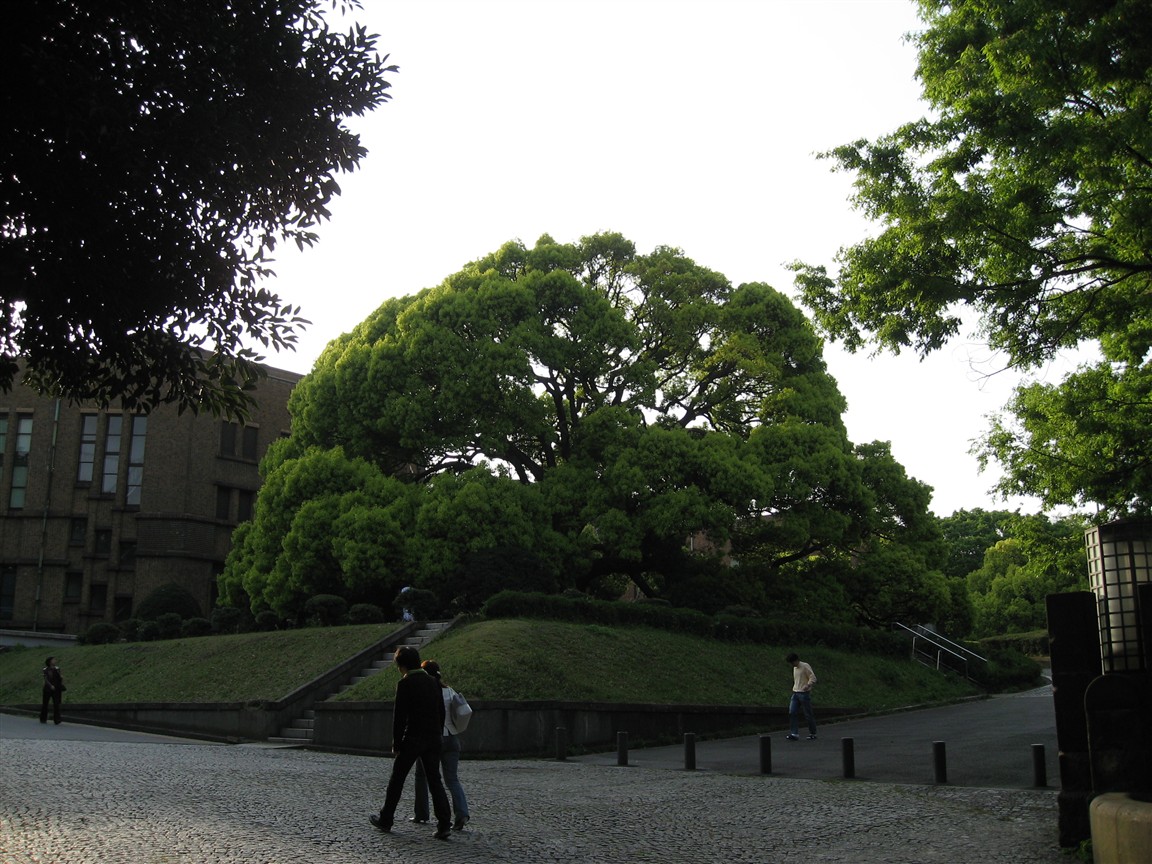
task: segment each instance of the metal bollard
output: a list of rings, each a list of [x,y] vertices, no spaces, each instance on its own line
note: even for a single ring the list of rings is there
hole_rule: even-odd
[[[690,771],[696,770],[696,737],[694,733],[684,733],[683,739],[684,743],[684,769]]]
[[[935,782],[938,784],[947,784],[947,773],[946,750],[945,741],[934,741],[933,748],[935,775]]]
[[[628,733],[624,731],[617,732],[617,762],[618,766],[628,766]]]
[[[759,747],[760,769],[760,774],[772,774],[771,736],[767,734],[761,734],[759,737]]]
[[[1033,760],[1033,785],[1036,787],[1047,787],[1046,759],[1045,758],[1045,745],[1041,744],[1032,744],[1031,748]]]
[[[842,748],[842,753],[843,779],[854,779],[855,775],[854,748],[854,739],[849,737],[841,738]]]
[[[568,749],[567,731],[566,728],[562,726],[556,727],[555,754],[557,761],[565,761]]]

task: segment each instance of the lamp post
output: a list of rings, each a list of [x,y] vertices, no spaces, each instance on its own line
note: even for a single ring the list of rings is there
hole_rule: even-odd
[[[1102,669],[1104,674],[1146,671],[1145,656],[1146,647],[1141,633],[1140,595],[1148,596],[1148,589],[1140,590],[1139,585],[1152,584],[1152,519],[1127,519],[1115,521],[1088,529],[1085,538],[1090,587],[1095,597],[1099,632]],[[1152,609],[1144,610],[1145,617],[1152,617]]]

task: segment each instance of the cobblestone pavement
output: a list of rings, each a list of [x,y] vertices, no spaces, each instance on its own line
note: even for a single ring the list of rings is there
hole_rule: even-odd
[[[460,774],[470,800],[472,823],[446,843],[433,839],[431,827],[410,825],[402,808],[394,834],[380,834],[367,820],[381,803],[391,761],[254,745],[182,744],[18,739],[0,741],[0,863],[9,864],[231,864],[441,862],[690,862],[781,862],[801,857],[813,862],[916,864],[1068,864],[1056,845],[1056,792],[807,780],[540,761],[463,761]]]

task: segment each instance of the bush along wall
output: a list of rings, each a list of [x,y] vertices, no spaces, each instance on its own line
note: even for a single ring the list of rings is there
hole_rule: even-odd
[[[566,596],[504,591],[489,598],[482,611],[486,618],[529,618],[617,626],[645,626],[733,642],[778,645],[817,645],[884,655],[899,656],[907,653],[907,639],[894,633],[840,625],[755,618],[739,614],[721,614],[713,616],[694,610],[675,608],[659,604],[604,601]]]

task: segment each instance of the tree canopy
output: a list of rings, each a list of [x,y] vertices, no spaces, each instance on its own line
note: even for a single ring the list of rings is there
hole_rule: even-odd
[[[918,75],[931,113],[873,141],[859,140],[825,154],[839,169],[855,173],[855,205],[881,224],[879,233],[839,252],[834,276],[824,266],[794,264],[802,296],[824,330],[854,350],[870,342],[895,352],[909,347],[922,355],[939,348],[958,332],[965,312],[978,316],[980,336],[1022,370],[1042,364],[1063,348],[1098,344],[1104,360],[1063,384],[1024,392],[1010,408],[1020,421],[1006,437],[1004,423],[982,445],[983,457],[1003,460],[1007,471],[1001,490],[1042,495],[1049,504],[1096,504],[1114,513],[1148,512],[1152,499],[1143,458],[1126,452],[1131,425],[1149,425],[1148,358],[1152,347],[1152,7],[1147,0],[918,0],[926,29],[913,37],[919,51]],[[1075,431],[1077,401],[1088,383],[1115,399]],[[1099,451],[1089,455],[1081,445],[1094,435]],[[1116,404],[1125,415],[1112,424]],[[1061,479],[1069,465],[1077,479]]]
[[[0,108],[6,128],[0,143],[0,390],[11,387],[21,359],[26,360],[25,383],[57,395],[144,410],[163,402],[226,413],[243,412],[261,358],[251,346],[291,347],[304,321],[295,308],[261,285],[278,242],[310,246],[338,188],[335,173],[354,169],[366,152],[345,121],[386,101],[390,66],[375,51],[375,38],[357,25],[342,33],[328,28],[321,0],[267,0],[228,4],[160,0],[143,4],[124,0],[95,4],[57,0],[14,6],[0,32]],[[335,0],[333,11],[357,7],[356,0]]]
[[[918,587],[942,554],[926,486],[908,477],[883,443],[853,446],[840,419],[846,404],[823,361],[821,344],[808,321],[785,296],[763,283],[732,284],[667,246],[643,255],[619,234],[599,234],[564,245],[545,235],[531,249],[515,241],[416,295],[389,300],[351,332],[332,342],[292,394],[293,431],[265,459],[266,482],[252,523],[239,535],[220,584],[226,598],[283,611],[336,582],[383,605],[404,585],[433,590],[445,602],[472,609],[500,584],[538,590],[574,589],[618,597],[631,581],[647,595],[704,607],[720,598],[766,611],[786,609],[796,591],[776,589],[821,574],[839,617],[886,620],[909,602],[904,592],[884,603],[869,595],[888,572],[904,572],[905,586]]]

